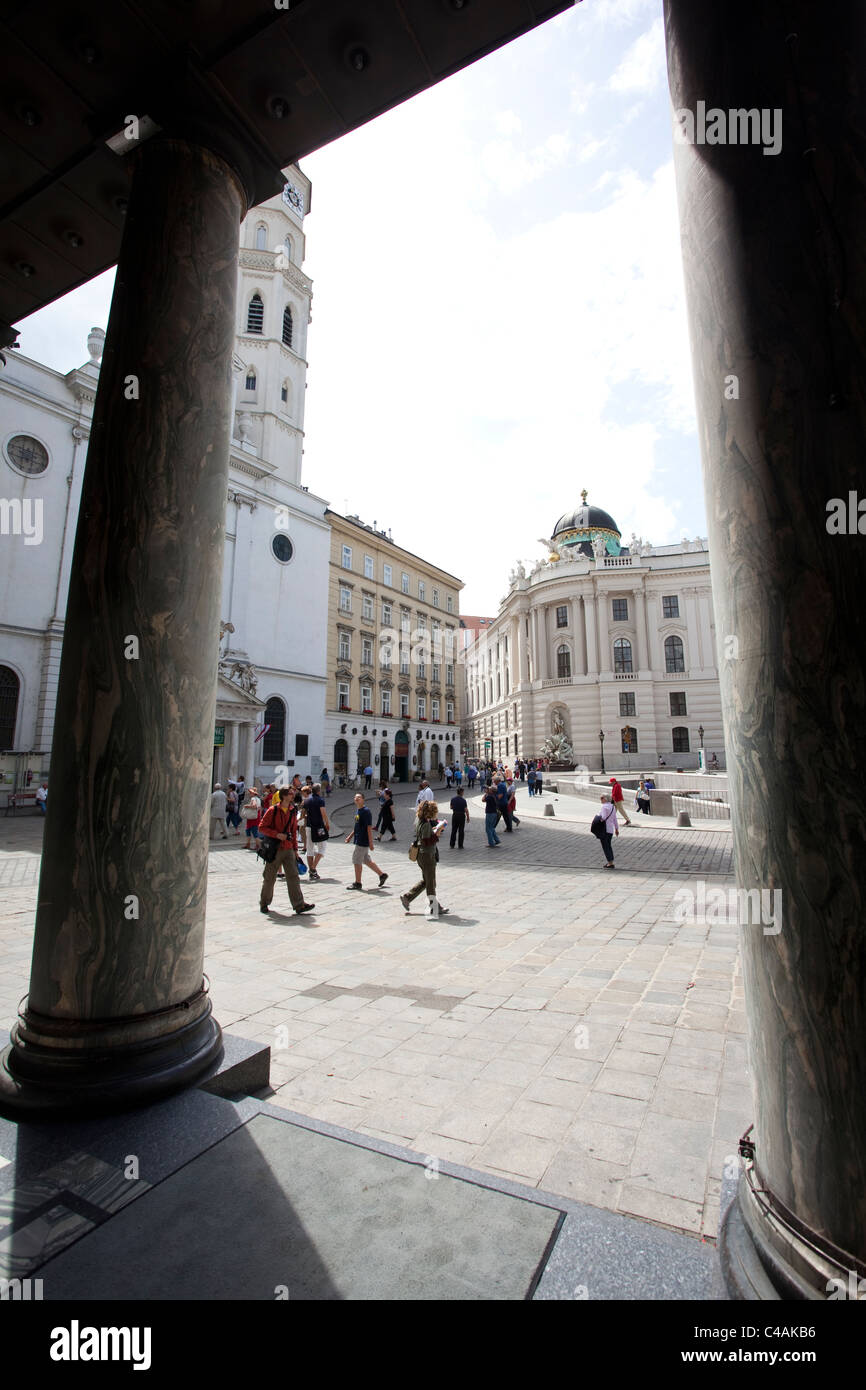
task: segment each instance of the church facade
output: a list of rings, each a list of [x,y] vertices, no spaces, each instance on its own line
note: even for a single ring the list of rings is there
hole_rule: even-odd
[[[303,271],[305,214],[310,210],[310,183],[299,168],[291,167],[284,192],[252,210],[241,228],[232,401],[232,422],[214,749],[214,778],[224,781],[240,772],[267,780],[318,771],[323,744],[326,677],[327,582],[330,542],[325,502],[301,483],[307,335],[313,286]],[[89,361],[65,375],[12,351],[0,376],[0,757],[0,785],[8,792],[48,776],[70,565],[104,334],[95,328],[88,339]]]
[[[617,771],[650,766],[697,768],[701,746],[724,767],[722,712],[707,542],[701,539],[655,547],[635,536],[627,547],[614,520],[604,509],[588,505],[585,492],[582,506],[558,519],[550,540],[543,541],[547,553],[527,575],[522,565],[512,572],[498,615],[467,645],[464,656],[465,730],[474,756],[506,760],[539,755],[547,741],[565,739],[574,764]]]

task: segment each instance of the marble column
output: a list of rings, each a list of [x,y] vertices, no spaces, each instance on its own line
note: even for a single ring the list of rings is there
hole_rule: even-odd
[[[228,776],[232,781],[236,778],[238,771],[239,741],[239,725],[237,721],[232,721],[228,728],[228,737],[227,741],[228,753]]]
[[[646,615],[645,597],[642,589],[638,588],[634,592],[635,621],[636,627],[638,662],[638,673],[648,671],[649,666],[647,640]]]
[[[549,626],[549,605],[543,605],[540,611],[539,620],[539,629],[541,645],[541,673],[543,680],[552,678],[551,657],[551,644]]]
[[[581,600],[579,596],[572,598],[571,607],[574,642],[574,664],[573,671],[576,676],[583,676],[587,675],[586,635]]]
[[[598,674],[598,660],[595,603],[594,595],[590,594],[583,599],[584,623],[586,634],[587,666],[587,674],[593,676]]]
[[[29,996],[0,1067],[0,1100],[7,1106],[81,1108],[140,1102],[189,1083],[219,1055],[221,1039],[203,979],[208,813],[212,760],[229,442],[230,367],[234,328],[239,223],[246,209],[242,188],[227,162],[200,146],[159,135],[129,155],[130,197],[96,401],[70,579],[51,768],[53,784],[70,792],[48,801]]]
[[[539,630],[539,610],[537,606],[533,606],[530,615],[531,665],[531,678],[534,683],[540,679],[539,657],[540,653]]]
[[[866,40],[860,0],[838,0],[829,11],[801,0],[783,7],[665,0],[668,59],[674,110],[758,108],[783,123],[781,149],[767,156],[760,145],[681,144],[676,151],[682,239],[704,475],[738,886],[769,893],[768,921],[740,923],[754,1113],[744,1176],[721,1236],[723,1267],[735,1297],[822,1298],[866,1274],[866,1010],[862,1004],[866,963],[866,806],[853,795],[841,815],[835,789],[858,784],[866,694],[866,541],[849,523],[841,535],[829,530],[831,500],[862,494],[866,445],[866,200],[862,133],[866,124]]]
[[[597,593],[595,601],[598,630],[598,638],[600,662],[600,669],[602,673],[609,673],[612,669],[612,654],[609,634],[608,607],[609,599],[605,593]]]
[[[693,587],[682,590],[685,600],[685,612],[687,628],[687,638],[685,658],[686,673],[697,672],[703,663],[700,649],[698,615],[697,610],[697,591]]]
[[[518,678],[521,686],[525,685],[528,681],[527,641],[526,636],[526,614],[522,612],[518,614],[517,625]]]

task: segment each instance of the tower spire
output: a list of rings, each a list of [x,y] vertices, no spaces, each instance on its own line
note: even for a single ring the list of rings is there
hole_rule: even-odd
[[[587,490],[585,489],[580,493],[583,503],[585,507],[587,503]]]

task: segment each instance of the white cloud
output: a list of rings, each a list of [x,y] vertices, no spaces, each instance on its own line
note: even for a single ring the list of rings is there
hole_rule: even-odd
[[[608,83],[610,90],[620,93],[651,93],[663,82],[666,71],[666,61],[663,18],[657,18],[648,30],[638,38],[627,51]]]
[[[532,149],[521,148],[513,141],[504,139],[488,142],[481,151],[481,162],[484,173],[498,192],[507,195],[515,193],[566,162],[571,146],[569,137],[562,133],[554,133]]]

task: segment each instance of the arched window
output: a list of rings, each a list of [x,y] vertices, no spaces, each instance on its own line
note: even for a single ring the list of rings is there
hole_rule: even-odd
[[[333,770],[335,775],[345,775],[347,771],[348,751],[348,745],[345,739],[340,738],[335,741],[334,749]]]
[[[257,224],[255,235],[255,249],[260,250],[267,250],[267,226],[263,223]]]
[[[685,672],[683,641],[677,636],[669,636],[664,643],[666,672]],[[688,751],[686,748],[678,751]]]
[[[281,402],[288,406],[290,393],[288,380],[284,380],[281,387]]]
[[[0,666],[0,751],[13,749],[14,745],[20,684],[17,674],[8,666]]]
[[[283,316],[282,338],[283,344],[292,347],[293,329],[293,321],[291,307],[290,305],[286,305]]]
[[[558,678],[571,678],[571,656],[569,648],[565,645],[561,645],[557,651],[557,674]]]
[[[631,644],[627,639],[619,638],[614,643],[614,667],[615,673],[632,673],[633,669]]]
[[[286,258],[291,262],[293,258],[293,247],[291,238],[287,236],[284,242],[284,250]]]
[[[257,379],[255,369],[251,367],[247,371],[245,382],[245,391],[256,391]]]
[[[686,753],[690,751],[689,732],[688,728],[684,727],[676,727],[672,729],[672,746],[673,752]]]
[[[252,333],[261,334],[263,331],[263,316],[264,308],[262,299],[259,293],[255,292],[249,301],[246,328],[247,333]]]
[[[264,762],[282,762],[284,758],[286,719],[286,708],[284,702],[278,697],[273,697],[267,701],[264,718],[264,722],[271,725],[269,731],[264,735],[262,756]]]
[[[358,744],[357,755],[357,767],[361,771],[371,764],[371,746],[369,740],[363,740]]]

